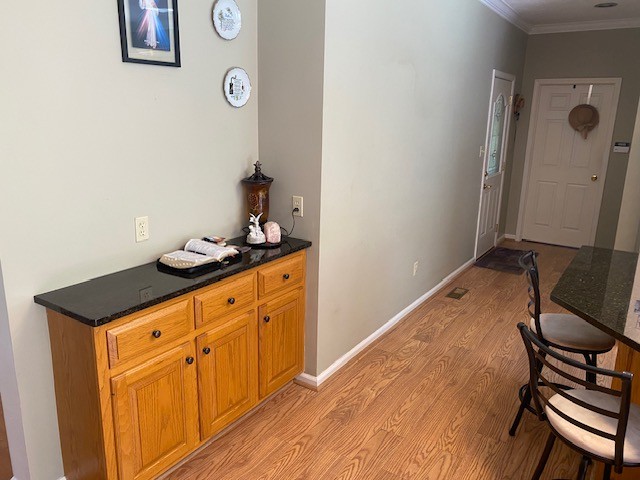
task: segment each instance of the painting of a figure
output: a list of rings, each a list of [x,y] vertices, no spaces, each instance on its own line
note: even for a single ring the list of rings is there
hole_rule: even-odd
[[[132,45],[137,48],[168,51],[171,49],[170,40],[169,27],[170,23],[168,5],[168,0],[128,0],[129,6],[132,38],[131,36]]]

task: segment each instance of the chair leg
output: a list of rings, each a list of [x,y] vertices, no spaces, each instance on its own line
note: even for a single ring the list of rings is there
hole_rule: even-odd
[[[603,478],[603,480],[610,480],[612,467],[610,464],[605,464]]]
[[[542,474],[553,447],[556,438],[553,432],[550,432],[544,450],[534,473],[531,480],[539,480]]]
[[[509,431],[509,436],[515,436],[518,427],[524,412],[526,408],[530,403],[532,398],[531,390],[529,384],[527,386],[520,405],[511,427]]]
[[[588,365],[592,366],[597,367],[597,354],[589,354],[585,353],[583,355],[587,364]],[[596,374],[592,372],[587,372],[586,375],[586,379],[587,381],[592,383],[596,383]]]
[[[590,458],[586,456],[583,456],[581,461],[580,466],[578,473],[577,480],[586,480],[587,471],[589,466],[591,462]]]
[[[509,436],[515,436],[518,427],[525,409],[531,404],[532,396],[529,384],[527,384],[522,400],[509,432]],[[540,360],[536,360],[536,366],[538,373],[542,371],[543,365]]]

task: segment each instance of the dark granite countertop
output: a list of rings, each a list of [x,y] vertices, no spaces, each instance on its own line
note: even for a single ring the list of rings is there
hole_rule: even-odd
[[[291,238],[284,238],[281,246],[273,249],[254,249],[244,254],[239,262],[228,265],[218,270],[193,278],[186,278],[159,271],[156,262],[143,265],[97,278],[79,284],[34,296],[34,302],[52,310],[63,314],[93,327],[103,325],[119,318],[220,281],[228,277],[286,256],[310,247],[312,242]],[[242,238],[229,240],[229,244],[241,245]]]
[[[638,258],[638,254],[594,247],[581,247],[551,293],[551,300],[636,350],[640,350],[640,331],[635,324],[631,326],[627,325],[628,312]]]

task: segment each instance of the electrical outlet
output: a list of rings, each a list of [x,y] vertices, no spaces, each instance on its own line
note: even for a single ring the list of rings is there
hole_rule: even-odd
[[[135,218],[135,228],[136,242],[142,242],[147,240],[150,238],[149,229],[149,219],[147,215],[143,217],[139,217]]]
[[[147,287],[139,290],[139,294],[140,302],[147,302],[152,300],[153,298],[153,288],[151,287]]]
[[[303,217],[303,197],[301,196],[292,196],[292,210],[299,209],[293,213],[294,216]]]
[[[420,261],[416,260],[413,266],[413,276],[415,277],[417,273],[419,266],[419,262]]]

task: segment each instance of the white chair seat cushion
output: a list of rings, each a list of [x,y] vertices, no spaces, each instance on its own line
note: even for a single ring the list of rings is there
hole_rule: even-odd
[[[581,318],[571,314],[564,314],[549,313],[540,315],[540,321],[543,337],[548,341],[558,346],[564,346],[573,349],[592,351],[603,351],[611,349],[615,344],[615,339],[587,322]],[[531,329],[535,332],[536,330],[534,318],[531,318]]]
[[[546,405],[545,412],[551,425],[560,435],[573,444],[582,449],[604,458],[614,460],[615,442],[587,431],[565,420],[553,411],[550,407]],[[569,417],[589,426],[615,435],[617,427],[617,420],[591,411],[573,403],[557,393],[548,401]],[[635,464],[640,463],[640,407],[631,403],[629,419],[624,445],[623,460],[625,464]],[[586,390],[568,390],[566,393],[587,403],[614,412],[619,412],[621,399],[601,392]]]

